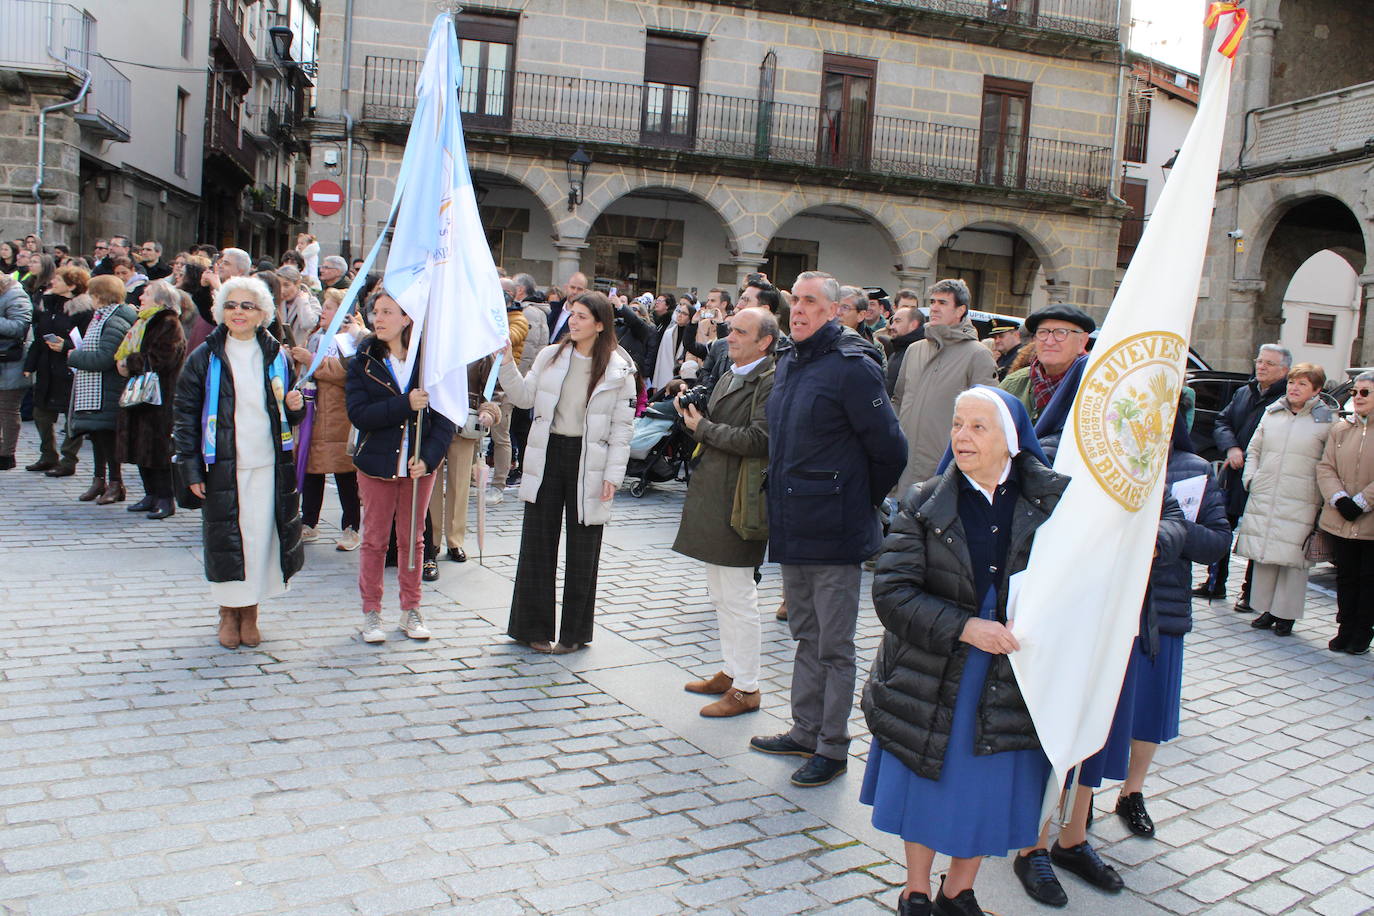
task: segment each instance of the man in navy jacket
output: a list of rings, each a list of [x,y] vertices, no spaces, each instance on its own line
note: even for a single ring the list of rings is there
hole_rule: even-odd
[[[907,444],[886,391],[879,358],[872,344],[842,328],[838,320],[839,283],[828,273],[806,272],[794,284],[791,317],[792,344],[778,359],[774,388],[767,402],[770,442],[768,478],[769,558],[781,564],[789,627],[797,642],[791,696],[793,727],[786,734],[751,739],[752,750],[809,758],[790,780],[798,786],[823,786],[845,771],[849,739],[847,725],[853,702],[856,672],[854,640],[862,563],[876,553],[882,543],[878,507],[901,474],[907,458]]]

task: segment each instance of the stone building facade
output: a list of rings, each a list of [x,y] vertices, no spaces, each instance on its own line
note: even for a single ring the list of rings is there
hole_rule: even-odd
[[[742,0],[738,2],[488,0],[466,5],[457,22],[465,69],[465,129],[478,200],[493,250],[507,271],[529,271],[541,282],[560,282],[579,269],[604,287],[685,291],[737,286],[749,272],[763,269],[785,286],[804,269],[830,270],[846,282],[922,289],[939,276],[964,276],[984,309],[1018,314],[1052,298],[1104,312],[1114,292],[1122,204],[1117,198],[1125,5],[1112,0],[965,2],[946,0]],[[346,188],[346,207],[335,216],[310,220],[325,249],[359,256],[375,239],[388,210],[414,103],[414,84],[435,7],[419,0],[357,0],[323,10],[311,179],[331,177]],[[584,177],[568,162],[579,149],[592,159]]]
[[[1362,292],[1356,333],[1346,361],[1348,365],[1374,366],[1374,271],[1368,259],[1374,248],[1374,104],[1374,65],[1364,50],[1374,38],[1374,27],[1363,5],[1334,0],[1250,0],[1252,20],[1236,62],[1209,254],[1194,327],[1194,344],[1221,368],[1246,370],[1258,344],[1279,339],[1283,333],[1285,292],[1300,267],[1318,252],[1331,251],[1345,259],[1358,274]],[[1328,327],[1303,328],[1303,340],[1329,333]]]

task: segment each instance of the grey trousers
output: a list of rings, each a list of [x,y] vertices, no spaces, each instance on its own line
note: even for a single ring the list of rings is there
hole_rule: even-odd
[[[781,566],[790,632],[796,641],[791,698],[793,722],[789,735],[791,739],[829,758],[845,760],[850,739],[847,726],[853,703],[856,677],[855,634],[860,595],[861,565],[785,565]]]

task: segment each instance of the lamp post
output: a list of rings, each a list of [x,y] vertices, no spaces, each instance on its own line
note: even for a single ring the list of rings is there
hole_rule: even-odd
[[[586,174],[592,161],[591,157],[580,145],[566,162],[569,186],[568,203],[568,212],[574,212],[578,204],[582,203]]]

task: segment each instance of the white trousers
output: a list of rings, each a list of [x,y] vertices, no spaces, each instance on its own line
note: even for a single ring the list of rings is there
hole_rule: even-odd
[[[723,672],[732,678],[734,688],[746,693],[758,690],[761,647],[761,619],[757,602],[757,588],[751,567],[730,567],[706,564],[708,594],[716,610],[723,661]]]
[[[210,583],[211,601],[222,607],[247,607],[259,604],[286,591],[280,558],[280,545],[275,516],[276,482],[274,464],[256,468],[238,468],[236,476],[239,512],[238,519],[243,548],[245,576],[243,580]]]
[[[1294,620],[1303,619],[1309,571],[1306,567],[1291,567],[1256,562],[1253,570],[1250,603],[1255,610],[1268,613],[1277,618]]]

